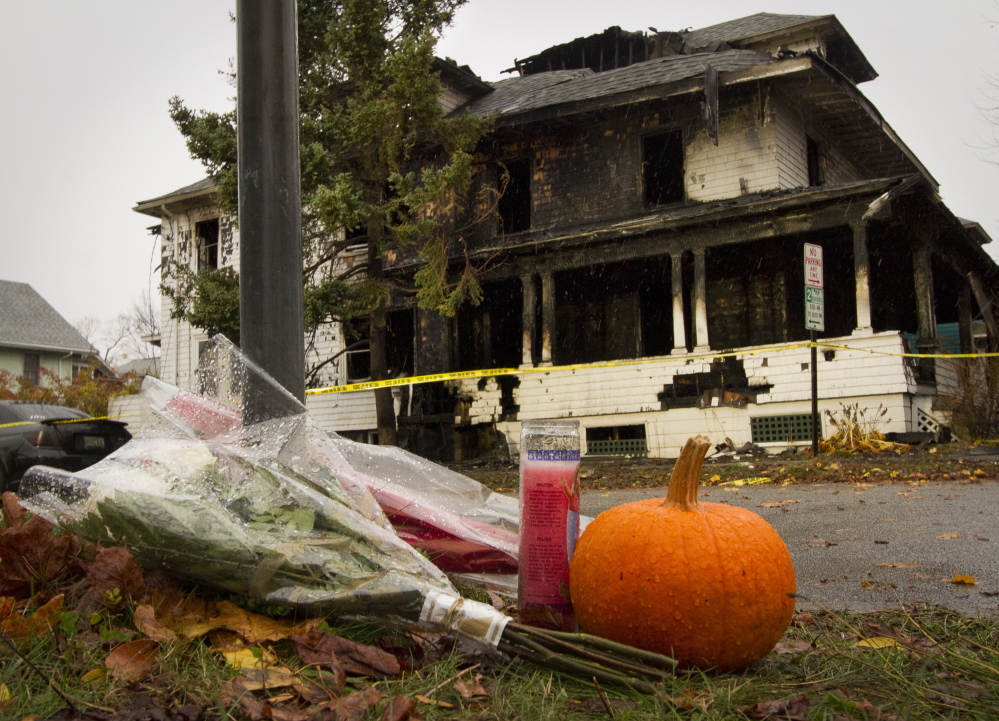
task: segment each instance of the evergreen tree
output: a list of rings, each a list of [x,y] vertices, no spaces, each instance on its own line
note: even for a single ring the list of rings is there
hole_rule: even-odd
[[[372,379],[382,379],[386,373],[386,310],[398,279],[385,279],[386,253],[419,253],[424,261],[412,280],[419,305],[451,316],[464,301],[478,303],[482,295],[472,267],[467,265],[456,281],[449,280],[448,259],[459,253],[463,240],[457,224],[469,225],[472,207],[484,217],[493,203],[473,196],[472,181],[476,171],[473,152],[489,123],[473,116],[446,117],[440,104],[441,80],[433,68],[436,41],[464,0],[299,0],[298,7],[304,272],[306,329],[314,334],[320,324],[367,317]],[[236,130],[235,110],[224,114],[191,110],[176,96],[170,103],[170,116],[186,139],[191,156],[202,161],[217,184],[217,201],[224,212],[237,213]],[[175,265],[166,271],[165,292],[173,297],[173,317],[184,317],[201,328],[227,329],[238,328],[238,278],[231,271],[201,278]],[[380,442],[395,444],[395,423],[390,389],[375,391]],[[366,262],[348,267],[338,261],[346,249],[363,242],[367,245]],[[309,370],[312,379],[332,358]]]

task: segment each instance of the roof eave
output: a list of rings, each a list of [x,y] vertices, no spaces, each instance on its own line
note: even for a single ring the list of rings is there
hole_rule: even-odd
[[[27,350],[42,351],[73,354],[78,354],[86,356],[97,355],[98,351],[93,348],[69,347],[57,346],[9,341],[0,340],[0,347]]]
[[[214,194],[217,186],[213,185],[208,187],[184,193],[168,195],[138,203],[131,209],[135,212],[161,219],[171,212],[171,206],[175,206],[204,197],[208,197]]]

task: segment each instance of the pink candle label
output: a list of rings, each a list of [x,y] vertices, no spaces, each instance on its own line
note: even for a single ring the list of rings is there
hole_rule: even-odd
[[[521,499],[519,579],[519,598],[523,615],[525,606],[548,606],[555,616],[561,616],[560,626],[571,629],[573,622],[568,587],[569,563],[578,533],[579,491],[579,451],[541,450],[527,452],[527,459],[522,463],[520,494]]]

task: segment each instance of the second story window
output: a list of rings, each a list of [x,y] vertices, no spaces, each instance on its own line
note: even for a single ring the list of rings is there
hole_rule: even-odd
[[[647,136],[642,141],[642,163],[645,185],[645,205],[668,205],[672,203],[682,203],[684,198],[683,185],[683,133],[677,129],[670,132]]]
[[[682,131],[674,131],[647,136],[643,140],[643,161],[645,200],[646,205],[663,205],[681,202],[685,199],[684,186],[684,152]]]
[[[530,161],[525,159],[506,163],[505,168],[509,178],[504,191],[498,203],[498,210],[500,218],[501,229],[504,234],[516,233],[530,229],[532,200],[531,195],[531,178]],[[502,176],[502,167],[500,171]]]
[[[195,227],[195,232],[198,254],[198,271],[219,268],[219,218],[196,222]]]
[[[820,149],[819,144],[812,138],[806,135],[806,152],[807,160],[808,186],[820,186],[826,183],[825,173],[826,161]]]

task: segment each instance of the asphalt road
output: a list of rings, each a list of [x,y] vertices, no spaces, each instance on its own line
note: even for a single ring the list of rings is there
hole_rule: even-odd
[[[700,500],[741,506],[757,512],[771,523],[785,541],[795,563],[800,609],[824,607],[836,610],[866,611],[892,608],[922,602],[945,606],[966,615],[995,614],[999,605],[999,481],[976,482],[930,482],[919,484],[804,484],[701,488]],[[665,488],[634,490],[583,491],[580,512],[591,517],[614,505],[644,498],[665,496]],[[973,585],[952,583],[956,575],[972,576],[978,582]]]

